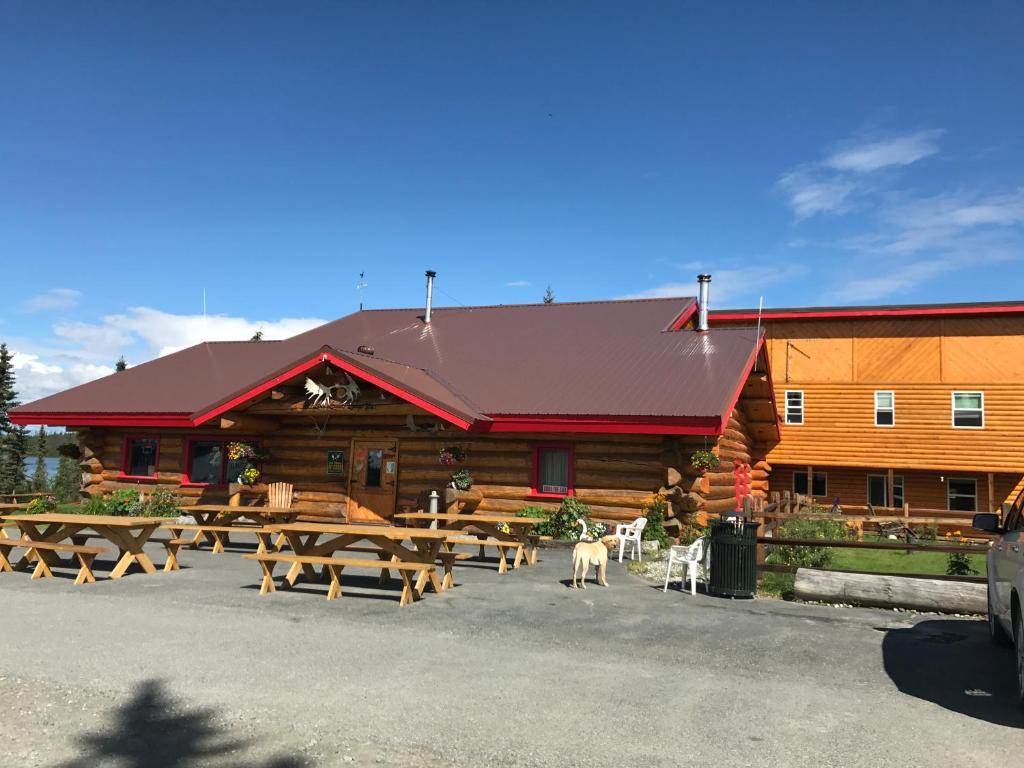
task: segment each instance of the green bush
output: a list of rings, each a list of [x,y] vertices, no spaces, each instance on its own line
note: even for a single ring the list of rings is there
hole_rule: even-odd
[[[664,522],[667,509],[667,501],[663,496],[657,495],[643,507],[643,516],[647,518],[647,522],[642,534],[642,540],[649,541],[657,541],[662,548],[667,547],[670,542],[668,535],[664,527]]]
[[[135,516],[150,517],[178,517],[179,502],[177,496],[169,489],[156,489],[137,512],[132,512]]]
[[[143,504],[140,500],[140,492],[132,489],[127,489],[123,488],[115,491],[111,494],[106,503],[108,514],[119,516],[124,516],[137,515]]]
[[[936,525],[918,525],[913,528],[914,536],[920,540],[933,541],[937,539],[938,535],[938,529]]]
[[[555,536],[551,531],[550,518],[548,510],[535,506],[527,506],[520,510],[516,513],[517,517],[526,517],[538,519],[531,530],[533,534],[541,536]]]
[[[946,570],[947,575],[956,576],[960,576],[973,575],[977,573],[973,567],[967,554],[962,552],[954,552],[948,554]]]
[[[771,545],[771,552],[765,560],[769,563],[808,568],[826,568],[832,563],[833,551],[825,546]],[[836,520],[794,519],[786,522],[779,529],[779,538],[804,539],[818,539],[828,541],[838,541],[847,540],[848,530],[844,522]]]
[[[28,514],[51,513],[57,511],[58,506],[56,499],[52,496],[47,496],[43,497],[38,497],[29,502],[25,511]]]
[[[694,515],[690,515],[682,524],[680,529],[679,542],[680,545],[688,545],[700,538],[709,534],[708,528],[697,523]]]
[[[106,502],[99,493],[89,497],[81,506],[79,511],[81,514],[94,515],[106,515],[110,514]]]

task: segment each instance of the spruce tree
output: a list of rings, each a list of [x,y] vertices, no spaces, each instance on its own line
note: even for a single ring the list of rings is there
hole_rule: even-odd
[[[10,464],[11,492],[24,492],[30,488],[30,484],[26,470],[26,466],[29,455],[29,435],[27,429],[23,426],[18,425],[12,427],[8,440],[7,453]]]
[[[59,461],[57,473],[54,479],[52,491],[58,502],[65,503],[78,501],[80,497],[81,477],[81,471],[77,462],[69,457],[61,456]]]
[[[555,301],[554,293],[550,285],[548,285],[543,298],[543,304],[553,304]]]
[[[18,466],[12,444],[14,440],[14,428],[8,417],[8,410],[20,404],[17,399],[14,383],[14,373],[12,356],[5,343],[0,343],[0,494],[8,494],[17,490],[18,480],[24,477],[24,465]]]
[[[46,468],[47,444],[47,434],[44,426],[40,426],[36,439],[35,466],[32,481],[32,490],[36,492],[46,492],[49,488],[49,480]]]
[[[115,372],[120,372],[125,371],[128,367],[125,357],[122,354],[116,362],[115,367]]]

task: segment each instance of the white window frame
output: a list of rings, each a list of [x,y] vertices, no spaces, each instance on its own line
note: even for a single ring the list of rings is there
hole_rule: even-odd
[[[812,477],[808,477],[808,493],[799,495],[805,495],[814,498],[828,498],[828,475],[827,471],[821,471],[815,470]],[[823,494],[814,494],[814,476],[821,476],[824,478],[825,488]],[[807,469],[801,470],[793,470],[791,482],[792,491],[795,495],[798,493],[795,488],[795,478],[797,474],[807,474]]]
[[[951,392],[951,424],[954,429],[985,429],[985,395],[984,391],[976,390],[959,390]],[[981,425],[975,426],[957,425],[955,421],[957,413],[957,408],[955,403],[957,395],[979,395],[981,404],[980,409],[981,421]],[[962,411],[968,411],[972,412],[977,409],[959,409]]]
[[[895,392],[892,390],[876,390],[874,393],[874,426],[881,428],[890,428],[894,427],[896,423]],[[888,411],[892,413],[892,424],[880,424],[878,420],[879,411],[884,412]],[[891,399],[892,406],[888,408],[880,408],[878,401],[879,394],[887,394]]]
[[[959,477],[948,477],[946,482],[947,488],[947,511],[963,511],[961,510],[953,510],[950,503],[952,497],[950,484],[955,481],[958,482],[968,482],[973,483],[974,489],[974,511],[978,511],[978,482],[976,478]],[[957,494],[957,498],[964,497],[960,494]]]
[[[805,422],[805,399],[803,390],[784,390],[785,404],[784,417],[786,425],[802,426]],[[790,405],[789,398],[790,394],[799,394],[800,398],[800,405],[793,410],[799,410],[800,420],[799,422],[790,421]]]
[[[888,498],[889,493],[888,478],[887,474],[872,473],[866,476],[866,501],[871,504],[870,495],[870,486],[872,478],[879,478],[883,479],[886,499],[886,503],[881,506],[886,508],[902,508],[905,503],[905,484],[903,475],[893,475],[893,499],[891,504]],[[897,486],[899,489],[899,496],[901,500],[901,504],[897,505],[894,502],[897,493]]]

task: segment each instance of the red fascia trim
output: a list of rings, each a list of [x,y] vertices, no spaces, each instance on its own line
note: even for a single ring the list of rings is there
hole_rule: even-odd
[[[946,307],[918,308],[845,310],[841,309],[801,312],[767,311],[760,314],[761,320],[796,319],[843,319],[901,316],[963,316],[997,314],[1011,314],[1024,313],[1024,306],[1008,305],[1000,306],[965,308]],[[709,319],[721,322],[758,320],[758,312],[738,312],[736,313],[711,313]]]
[[[123,443],[122,454],[122,461],[119,479],[143,481],[154,481],[158,478],[159,468],[159,462],[161,446],[161,440],[159,435],[147,434],[130,434],[125,436]],[[156,440],[156,454],[154,460],[154,472],[152,475],[142,476],[128,475],[126,471],[128,466],[129,448],[131,441],[137,439]]]
[[[534,445],[532,451],[533,462],[531,474],[531,486],[527,499],[544,500],[560,500],[574,495],[574,475],[575,449],[572,443],[540,443]],[[566,494],[555,494],[540,491],[540,451],[546,449],[559,449],[568,451],[568,488]]]
[[[469,431],[486,433],[495,432],[566,432],[624,434],[667,434],[716,435],[720,433],[721,419],[714,417],[640,417],[616,418],[552,416],[548,417],[492,415],[490,422],[475,422]]]
[[[698,306],[695,302],[681,312],[677,318],[672,322],[666,330],[671,331],[677,331],[682,329],[698,310]]]
[[[745,372],[741,379],[728,407],[722,414],[719,435],[723,432],[728,423],[729,417],[736,406],[751,372],[757,361],[765,344],[766,336],[761,336],[753,355],[750,361],[745,368]],[[774,391],[772,386],[770,368],[766,361],[766,369],[773,408],[775,410],[777,429],[779,424],[778,409]]]
[[[197,416],[193,420],[193,425],[201,424],[272,388],[280,383],[309,370],[322,362],[328,361],[349,373],[354,374],[362,379],[463,429],[468,429],[473,422],[460,418],[421,398],[408,392],[393,384],[349,362],[329,353],[321,353],[311,359],[302,363],[243,393],[225,403]]]
[[[13,423],[21,425],[39,424],[59,426],[100,426],[123,427],[189,427],[194,426],[192,419],[186,414],[171,413],[140,414],[108,413],[63,413],[41,412],[10,413],[9,418]]]

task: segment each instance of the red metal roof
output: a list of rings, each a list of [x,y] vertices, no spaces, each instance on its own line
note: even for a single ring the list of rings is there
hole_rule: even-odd
[[[758,341],[749,328],[718,328],[702,334],[691,330],[668,330],[693,311],[693,298],[662,299],[434,309],[431,324],[424,324],[421,309],[368,310],[356,313],[283,341],[205,343],[14,409],[11,417],[22,423],[83,424],[115,419],[141,424],[158,418],[184,426],[203,422],[329,357],[335,364],[406,397],[457,424],[483,430],[535,426],[539,420],[587,431],[717,432],[753,362]],[[373,356],[356,352],[361,345],[374,347]]]

